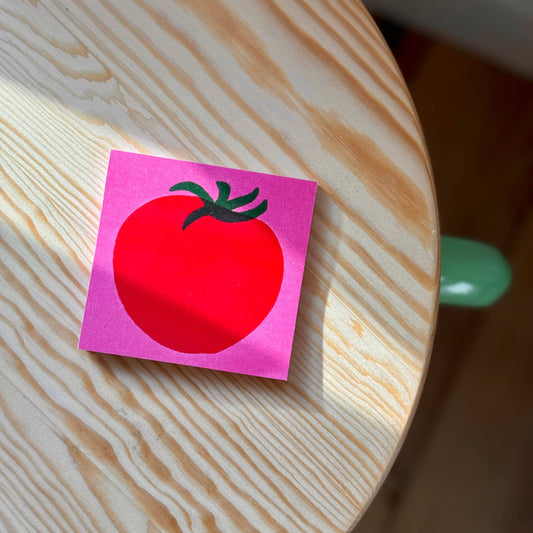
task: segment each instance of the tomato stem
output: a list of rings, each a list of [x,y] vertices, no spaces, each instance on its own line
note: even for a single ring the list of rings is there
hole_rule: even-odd
[[[216,183],[219,193],[217,198],[216,203],[221,205],[227,203],[231,189],[228,183],[220,181],[217,181]]]
[[[227,202],[226,205],[227,208],[232,210],[250,203],[256,199],[259,193],[259,188],[256,188],[250,193],[236,198]]]
[[[248,210],[239,212],[234,210],[252,202],[259,196],[259,188],[255,188],[252,192],[229,200],[231,188],[227,182],[217,181],[218,195],[216,201],[211,197],[204,188],[193,182],[187,181],[185,182],[180,182],[170,187],[169,191],[187,191],[196,195],[204,202],[203,206],[188,215],[183,224],[182,229],[185,230],[189,225],[203,217],[208,216],[224,222],[232,223],[249,221],[258,217],[267,211],[268,201],[264,200],[257,206]]]
[[[187,182],[181,182],[174,185],[168,190],[173,191],[181,190],[190,192],[194,194],[200,198],[205,201],[214,202],[212,198],[203,187],[193,182],[185,181]]]

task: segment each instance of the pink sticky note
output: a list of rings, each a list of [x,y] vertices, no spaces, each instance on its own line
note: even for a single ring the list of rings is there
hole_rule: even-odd
[[[99,230],[79,344],[80,349],[279,379],[287,378],[317,183],[310,181],[131,153],[111,151]]]

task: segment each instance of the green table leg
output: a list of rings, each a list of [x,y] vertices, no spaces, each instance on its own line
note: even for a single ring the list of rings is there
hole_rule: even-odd
[[[510,285],[512,275],[510,266],[499,250],[484,243],[446,236],[441,236],[441,278],[440,303],[473,307],[480,307],[489,306],[500,298]]]

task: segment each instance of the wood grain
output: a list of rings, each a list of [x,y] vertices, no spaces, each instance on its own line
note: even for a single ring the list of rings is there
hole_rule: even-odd
[[[2,526],[10,531],[346,531],[357,521],[391,464],[411,418],[426,367],[433,334],[438,283],[438,237],[433,187],[420,127],[401,77],[376,27],[360,5],[341,1],[196,1],[16,2],[0,1],[1,194],[2,300],[1,418],[0,487]],[[288,383],[77,351],[76,347],[97,231],[108,153],[113,148],[317,180],[319,188]]]
[[[533,530],[533,494],[531,490],[533,429],[533,391],[531,387],[533,335],[530,310],[533,288],[531,270],[533,249],[533,81],[516,77],[465,52],[406,31],[393,50],[404,73],[425,131],[434,170],[442,232],[486,241],[497,246],[511,263],[514,279],[506,295],[491,308],[479,309],[441,308],[428,377],[417,413],[404,445],[385,483],[356,529],[355,533],[414,533],[460,531],[472,533],[525,533]]]

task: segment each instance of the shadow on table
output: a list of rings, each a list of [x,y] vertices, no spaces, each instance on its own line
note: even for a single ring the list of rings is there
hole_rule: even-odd
[[[240,374],[161,362],[112,356],[91,352],[96,355],[95,361],[102,366],[103,370],[116,374],[119,379],[127,379],[127,373],[150,373],[152,377],[159,381],[170,378],[178,388],[188,388],[187,381],[192,386],[208,389],[219,396],[216,403],[225,404],[233,402],[237,397],[244,405],[248,402],[260,404],[263,408],[280,409],[292,409],[312,412],[320,409],[324,400],[323,387],[323,338],[324,318],[329,290],[330,277],[322,275],[320,281],[316,271],[318,267],[316,261],[320,254],[319,243],[315,236],[320,229],[316,218],[312,224],[308,254],[309,259],[305,269],[298,312],[288,381],[283,381]],[[250,344],[250,358],[261,358],[264,346],[255,348]],[[327,192],[319,188],[316,203],[328,202]],[[208,357],[217,358],[216,354],[209,356],[199,355],[203,363],[209,364]],[[195,355],[187,357],[186,365],[194,365]]]
[[[191,139],[182,139],[169,124],[140,98],[129,94],[117,64],[105,66],[89,53],[90,68],[102,71],[106,75],[90,82],[83,76],[65,76],[66,89],[59,86],[50,71],[50,62],[47,54],[32,54],[32,76],[7,65],[2,74],[2,78],[27,90],[38,93],[52,103],[70,108],[104,129],[102,135],[116,133],[133,147],[141,146],[145,148],[151,145],[177,157],[192,158],[195,154],[195,137],[191,133]],[[174,375],[177,381],[190,380],[216,381],[218,386],[253,394],[263,402],[282,406],[285,402],[295,408],[312,411],[321,408],[324,401],[323,388],[323,338],[324,317],[329,289],[329,277],[323,273],[320,278],[313,273],[318,269],[318,258],[321,254],[319,241],[313,237],[319,230],[315,216],[311,232],[307,266],[305,271],[296,328],[289,379],[286,383],[241,375],[230,375],[212,371],[188,367],[183,368],[163,363],[116,359],[105,356],[99,357],[96,361],[105,361],[114,372],[125,373],[130,368],[148,368],[157,375]],[[238,139],[238,151],[233,154],[221,144],[215,155],[210,149],[204,158],[205,163],[223,164],[228,153],[235,156],[236,165],[238,161],[237,152],[251,154],[262,165],[276,163],[263,156],[248,136],[249,131],[239,131],[238,125],[225,123],[217,114],[219,122],[223,123],[228,135]],[[184,106],[178,95],[184,79],[179,78],[180,68],[177,63],[172,70],[163,70],[157,73],[157,79],[168,91],[169,102],[165,110],[176,121]],[[52,22],[69,33],[68,24],[62,27],[72,14],[67,11],[58,14],[46,9],[40,11],[25,6],[21,11],[20,18],[34,19],[36,36],[41,31],[46,37]],[[282,151],[294,150],[270,124],[261,122],[258,127],[265,129],[265,137]],[[68,72],[89,68],[81,55],[74,57]],[[326,190],[318,188],[316,204],[330,202]],[[70,33],[62,36],[67,41],[71,40],[85,50],[80,37]],[[229,98],[238,96],[238,91],[231,83],[223,90]],[[216,144],[216,134],[209,131],[209,142]],[[90,216],[97,216],[97,211],[93,204]],[[23,60],[26,49],[20,49],[19,52]],[[35,123],[35,136],[40,131]],[[154,35],[154,39],[160,39],[163,35]],[[217,109],[210,105],[211,114]],[[204,68],[198,65],[198,74]],[[97,152],[100,143],[94,143]],[[332,249],[337,243],[330,242]]]

